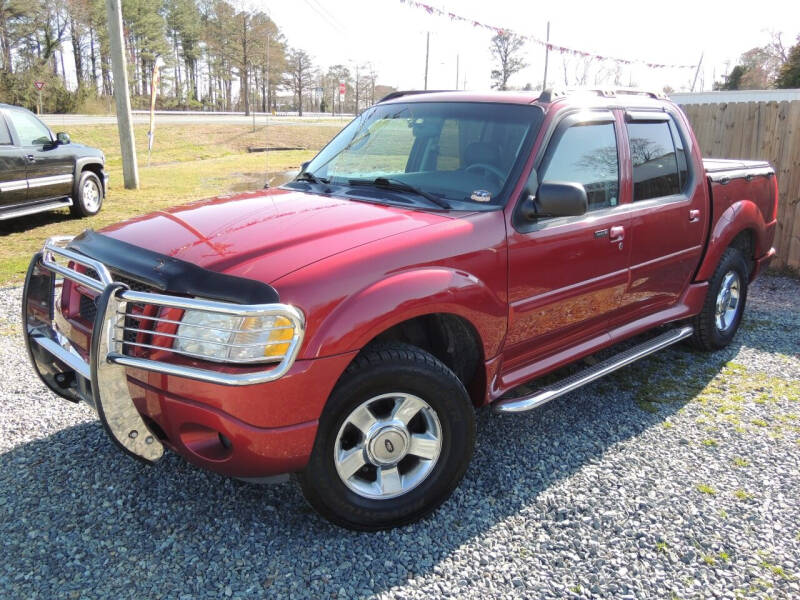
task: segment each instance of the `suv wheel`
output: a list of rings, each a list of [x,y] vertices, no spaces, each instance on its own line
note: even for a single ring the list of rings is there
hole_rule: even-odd
[[[749,273],[747,264],[741,252],[735,248],[727,248],[723,254],[719,264],[710,281],[708,292],[702,311],[694,320],[695,331],[691,341],[697,348],[709,351],[723,348],[731,342],[741,322],[746,300]]]
[[[76,197],[70,211],[75,217],[85,217],[95,215],[100,211],[103,200],[103,187],[97,175],[93,171],[82,171],[78,184]]]
[[[315,445],[308,466],[298,477],[304,495],[310,504],[326,518],[344,527],[361,530],[375,530],[393,527],[416,521],[432,511],[448,498],[463,476],[472,455],[475,434],[474,411],[463,385],[451,370],[430,354],[410,345],[395,343],[366,348],[354,361],[335,388],[321,417]]]

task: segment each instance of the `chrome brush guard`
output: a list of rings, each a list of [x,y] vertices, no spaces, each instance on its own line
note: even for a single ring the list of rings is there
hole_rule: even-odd
[[[305,327],[303,314],[292,306],[281,304],[248,305],[135,291],[123,283],[115,282],[109,269],[102,263],[66,247],[72,237],[59,237],[48,239],[42,250],[34,256],[27,273],[23,295],[22,312],[26,346],[34,369],[46,385],[58,395],[74,402],[84,401],[94,408],[108,434],[123,450],[147,462],[154,462],[163,455],[164,446],[149,428],[135,406],[128,388],[126,366],[227,386],[240,386],[268,382],[283,376],[293,364],[301,345]],[[295,333],[283,358],[270,364],[250,365],[248,370],[235,373],[127,355],[123,351],[124,341],[119,333],[124,330],[128,302],[188,310],[200,310],[244,317],[261,317],[279,315],[290,319]],[[87,357],[68,340],[71,326],[58,309],[64,279],[99,293]],[[73,265],[80,265],[86,272],[78,271]],[[156,349],[171,352],[171,348],[159,347]],[[59,259],[69,264],[60,264]]]

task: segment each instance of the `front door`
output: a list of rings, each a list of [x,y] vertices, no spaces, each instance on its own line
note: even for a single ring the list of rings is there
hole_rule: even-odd
[[[71,195],[74,181],[74,161],[71,152],[64,146],[56,143],[48,127],[29,111],[18,108],[9,108],[6,113],[11,125],[16,131],[18,142],[28,161],[27,177],[28,183],[28,202],[66,197]]]
[[[26,177],[27,161],[22,150],[14,144],[9,130],[1,112],[0,115],[0,210],[24,203],[27,197],[27,182]]]
[[[601,335],[608,330],[608,322],[619,313],[629,280],[627,231],[629,220],[620,201],[620,155],[617,140],[620,124],[611,111],[604,110],[582,115],[573,115],[561,121],[549,143],[538,171],[539,181],[577,182],[583,184],[589,201],[589,211],[583,216],[542,219],[525,225],[515,224],[515,230],[509,234],[509,327],[504,351],[503,372],[515,371],[533,362]]]

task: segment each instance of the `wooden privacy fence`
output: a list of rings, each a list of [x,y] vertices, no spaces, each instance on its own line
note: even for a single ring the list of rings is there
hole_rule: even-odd
[[[780,191],[778,221],[775,239],[777,254],[772,267],[787,267],[800,272],[800,101],[780,102],[756,102],[701,104],[689,104],[681,106],[691,122],[704,157],[713,158],[767,159],[775,168]]]

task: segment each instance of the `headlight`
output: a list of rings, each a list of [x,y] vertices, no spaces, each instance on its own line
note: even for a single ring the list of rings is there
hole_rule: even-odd
[[[223,362],[242,362],[247,363],[277,361],[282,360],[289,351],[296,336],[295,325],[291,319],[285,316],[277,315],[254,317],[250,316],[246,317],[194,310],[186,310],[178,328],[174,348],[178,351],[202,358]]]

